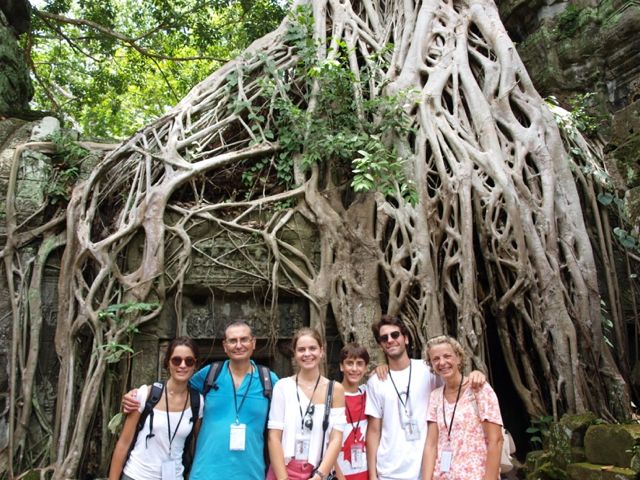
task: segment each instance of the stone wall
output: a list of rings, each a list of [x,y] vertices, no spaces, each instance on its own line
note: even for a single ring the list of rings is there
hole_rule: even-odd
[[[30,26],[30,6],[27,0],[5,0],[0,3],[0,116],[26,112],[29,108],[29,102],[33,96],[33,89],[23,51],[18,44],[18,35],[28,30]]]
[[[543,432],[545,450],[531,452],[527,457],[526,467],[528,480],[566,479],[571,480],[640,480],[640,424],[606,424],[598,420],[593,413],[588,412],[578,415],[565,415],[558,423],[550,425],[548,431]]]
[[[130,376],[121,378],[126,385],[115,386],[114,395],[129,387],[151,382],[166,375],[160,364],[170,339],[178,335],[188,335],[197,340],[205,364],[225,357],[221,342],[226,324],[242,318],[251,324],[258,339],[255,360],[269,366],[280,375],[288,375],[292,370],[289,341],[295,329],[309,324],[309,308],[306,300],[291,294],[286,286],[279,292],[275,325],[268,320],[273,316],[270,303],[266,300],[271,292],[267,280],[272,265],[267,250],[250,238],[229,238],[213,223],[203,223],[191,231],[194,249],[180,302],[170,293],[159,318],[143,326],[133,339],[134,354],[130,363]],[[13,163],[18,161],[15,206],[19,223],[28,220],[30,225],[40,225],[46,221],[46,196],[53,160],[51,156],[26,147],[20,156],[15,156],[16,149],[31,141],[39,142],[46,141],[48,135],[61,129],[57,119],[49,117],[37,122],[29,122],[14,119],[0,120],[0,238],[6,239],[6,194]],[[41,285],[43,323],[36,392],[40,413],[51,420],[55,407],[58,361],[54,344],[57,312],[57,288],[60,254],[51,256]],[[11,382],[11,353],[13,322],[5,268],[0,275],[0,412],[0,451],[8,445],[8,398]],[[285,230],[282,235],[311,257],[317,255],[316,232],[300,217],[297,231]],[[334,360],[341,345],[335,328],[329,325],[329,333],[336,338],[329,343],[329,361]],[[140,251],[133,248],[128,251],[125,268],[135,268],[139,260]],[[89,174],[93,162],[84,162],[81,171],[81,178]],[[37,251],[37,239],[32,249],[25,249],[24,262]],[[104,466],[93,465],[91,459],[85,468],[99,472]],[[127,374],[127,366],[123,364],[119,369],[121,374]],[[168,264],[167,275],[172,276],[174,267]],[[233,249],[238,245],[245,245],[242,251]],[[99,440],[91,444],[98,449]]]
[[[625,201],[630,214],[630,225],[640,225],[640,4],[633,0],[498,0],[498,4],[502,18],[525,64],[534,84],[543,97],[555,95],[565,107],[569,105],[569,100],[579,94],[595,93],[588,103],[591,113],[602,118],[598,132],[606,144],[608,169],[621,193],[626,191]],[[639,235],[640,231],[637,226],[634,234]]]

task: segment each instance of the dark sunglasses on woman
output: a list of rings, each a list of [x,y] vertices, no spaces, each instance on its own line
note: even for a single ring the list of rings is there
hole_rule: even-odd
[[[185,364],[188,367],[192,367],[194,366],[196,362],[195,358],[191,357],[185,357],[185,358],[178,356],[173,356],[175,357],[171,357],[170,361],[174,366],[178,367],[182,364],[183,360]]]

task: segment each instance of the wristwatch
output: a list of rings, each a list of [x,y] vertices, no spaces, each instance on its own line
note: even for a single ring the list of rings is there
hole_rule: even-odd
[[[327,480],[328,476],[328,474],[326,474],[322,473],[319,469],[315,469],[312,473],[312,478],[317,475],[319,476],[321,480]]]

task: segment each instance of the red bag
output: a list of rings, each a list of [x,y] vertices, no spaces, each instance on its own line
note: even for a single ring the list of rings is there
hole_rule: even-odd
[[[314,469],[313,465],[305,461],[292,459],[286,466],[287,474],[289,480],[308,480],[310,477]],[[272,467],[269,467],[267,474],[266,480],[277,480],[274,472],[273,471]]]

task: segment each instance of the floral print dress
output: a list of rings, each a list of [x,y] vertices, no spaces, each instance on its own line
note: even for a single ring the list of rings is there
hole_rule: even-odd
[[[447,402],[443,396],[443,386],[431,392],[427,422],[437,422],[438,428],[438,452],[435,465],[433,479],[442,480],[480,480],[484,478],[487,448],[482,422],[486,421],[497,424],[502,425],[502,420],[498,402],[495,392],[486,382],[479,391],[475,392],[469,387],[462,392],[457,406],[451,427],[450,439],[448,439],[448,429],[456,402]],[[440,471],[441,454],[448,445],[453,453],[450,470],[446,473]]]

